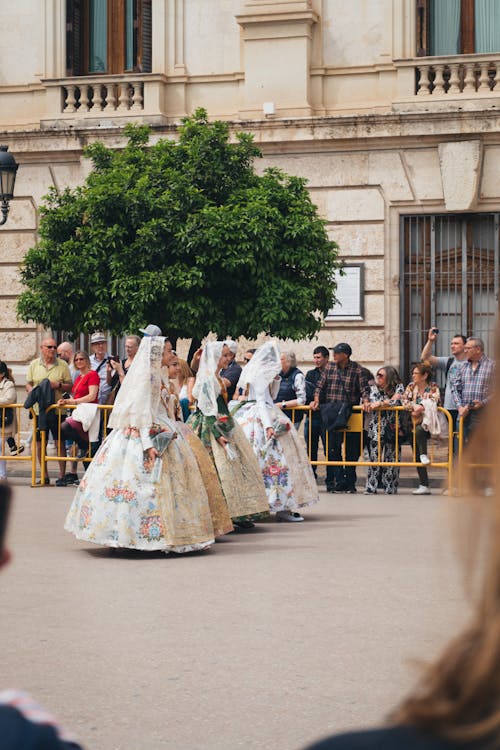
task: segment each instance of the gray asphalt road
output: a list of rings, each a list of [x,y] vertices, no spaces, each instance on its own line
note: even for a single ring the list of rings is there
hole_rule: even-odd
[[[17,480],[10,541],[15,560],[0,578],[1,685],[26,688],[77,732],[88,750],[163,749],[175,750],[297,749],[318,736],[346,728],[378,722],[415,679],[414,658],[431,658],[463,621],[464,609],[459,579],[450,550],[448,513],[454,500],[404,495],[395,498],[321,494],[321,504],[308,512],[306,524],[260,524],[255,532],[228,536],[209,552],[181,557],[114,552],[79,542],[63,530],[63,522],[73,490],[25,487],[25,480]]]

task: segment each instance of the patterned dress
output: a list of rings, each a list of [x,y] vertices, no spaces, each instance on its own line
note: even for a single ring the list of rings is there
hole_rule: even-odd
[[[234,418],[242,428],[254,451],[260,466],[268,499],[269,507],[272,512],[289,511],[316,503],[319,499],[315,478],[307,454],[304,442],[292,425],[290,419],[273,402],[268,388],[263,399],[255,400],[255,390],[249,385],[249,400],[236,408],[233,412]],[[268,426],[274,429],[275,437],[268,440],[266,434]]]
[[[193,431],[191,427],[183,422],[183,412],[176,389],[170,380],[170,389],[162,391],[162,398],[166,399],[167,411],[169,416],[175,424],[176,429],[186,440],[194,454],[207,492],[215,537],[221,536],[234,530],[222,489],[214,464],[208,452],[199,438]]]
[[[218,416],[206,416],[198,409],[190,416],[188,423],[206,448],[214,463],[232,521],[260,520],[269,516],[267,498],[259,466],[251,447],[240,427],[229,414],[224,396],[220,394],[217,399]],[[227,450],[216,441],[220,437],[225,437],[229,441]]]
[[[396,421],[396,412],[388,410],[378,410],[371,412],[368,427],[368,442],[367,447],[370,461],[400,461],[401,446],[398,441],[398,451],[396,455],[396,441],[395,437]],[[366,489],[367,494],[376,494],[380,480],[384,494],[397,494],[400,470],[397,466],[381,467],[368,466]],[[369,397],[371,403],[386,401],[392,406],[401,406],[404,389],[403,384],[398,384],[391,399],[375,385],[371,386]]]
[[[176,433],[175,426],[168,417],[165,400],[162,396],[159,403],[154,424],[148,432],[152,434],[161,432],[169,443],[161,458],[161,471],[156,482],[153,472],[145,471],[143,443],[140,431],[134,428],[113,429],[102,444],[80,483],[65,522],[65,529],[71,532],[79,539],[106,546],[181,553],[204,549],[214,542],[214,531],[207,494],[193,451],[182,435]]]

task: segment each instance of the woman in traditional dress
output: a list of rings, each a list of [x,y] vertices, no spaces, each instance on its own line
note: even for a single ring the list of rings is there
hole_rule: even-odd
[[[274,404],[273,399],[280,388],[280,377],[281,361],[279,349],[274,341],[268,341],[258,349],[243,370],[238,384],[249,399],[234,410],[234,417],[241,427],[252,446],[261,468],[268,499],[270,510],[275,513],[278,521],[300,522],[304,520],[301,514],[295,510],[318,502],[319,498],[315,478],[307,456],[305,445],[285,413]]]
[[[182,365],[176,353],[172,351],[172,357],[168,367],[169,383],[168,397],[166,389],[161,392],[165,394],[165,401],[168,415],[175,424],[176,431],[183,436],[191,448],[198,464],[199,470],[207,492],[214,530],[215,537],[219,537],[234,530],[234,528],[214,464],[208,452],[199,438],[183,420],[183,410],[181,406],[178,385],[178,378]]]
[[[260,470],[254,453],[242,430],[229,414],[227,407],[227,392],[219,374],[220,370],[226,367],[231,355],[224,342],[207,342],[202,353],[193,393],[198,405],[195,412],[189,419],[188,423],[199,437],[214,462],[231,518],[236,529],[245,529],[252,528],[255,520],[261,520],[269,515],[267,498]]]
[[[65,528],[80,539],[107,546],[181,553],[204,549],[214,543],[214,532],[206,490],[193,452],[167,415],[166,405],[168,386],[162,379],[161,368],[168,365],[172,355],[171,344],[162,337],[143,337],[138,351],[117,396],[109,424],[113,429],[101,446],[80,483],[66,520]]]

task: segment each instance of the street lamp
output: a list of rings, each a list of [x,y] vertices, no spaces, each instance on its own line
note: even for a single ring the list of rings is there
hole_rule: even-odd
[[[8,151],[8,146],[4,145],[0,145],[0,194],[2,218],[0,220],[0,226],[6,223],[9,210],[9,202],[13,197],[14,187],[18,165],[14,158]]]

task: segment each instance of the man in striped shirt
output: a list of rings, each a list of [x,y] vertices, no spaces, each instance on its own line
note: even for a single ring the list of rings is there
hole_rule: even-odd
[[[478,423],[483,409],[486,405],[491,395],[493,377],[496,364],[484,354],[484,342],[478,337],[469,337],[464,348],[467,360],[458,373],[452,387],[452,392],[458,408],[458,415],[463,421],[464,437],[467,441],[471,432]]]

